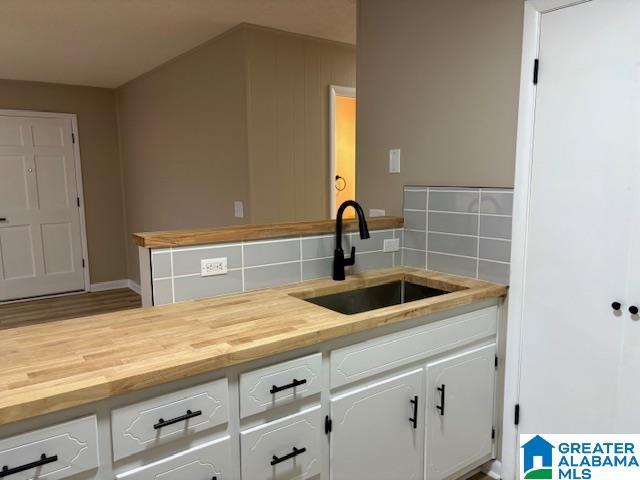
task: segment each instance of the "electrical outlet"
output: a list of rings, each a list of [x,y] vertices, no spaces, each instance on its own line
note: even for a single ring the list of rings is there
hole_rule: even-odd
[[[383,252],[395,252],[399,251],[400,245],[400,239],[385,239],[383,243]]]
[[[227,256],[222,258],[206,259],[201,259],[201,276],[203,277],[217,275],[222,275],[227,273]]]
[[[377,217],[384,216],[386,215],[386,211],[383,209],[370,209],[369,212],[369,217]]]

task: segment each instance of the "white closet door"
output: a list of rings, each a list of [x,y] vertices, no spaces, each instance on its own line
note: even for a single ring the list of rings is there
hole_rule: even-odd
[[[77,182],[71,123],[70,119],[4,116],[0,116],[0,301],[85,289],[79,210],[77,203]]]
[[[543,14],[541,19],[539,84],[537,89],[530,205],[526,243],[525,292],[511,292],[522,296],[523,314],[520,389],[520,433],[547,432],[611,432],[616,416],[615,393],[618,387],[624,316],[613,312],[611,305],[614,301],[625,302],[630,244],[639,240],[631,236],[635,193],[639,187],[637,171],[640,144],[638,104],[640,97],[640,3],[636,0],[595,0]]]

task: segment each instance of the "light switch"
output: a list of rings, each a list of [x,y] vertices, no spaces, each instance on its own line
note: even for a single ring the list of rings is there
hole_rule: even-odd
[[[234,201],[234,216],[237,218],[244,218],[243,203],[242,201]]]
[[[400,169],[401,159],[401,149],[389,149],[389,173],[400,173],[401,167]]]

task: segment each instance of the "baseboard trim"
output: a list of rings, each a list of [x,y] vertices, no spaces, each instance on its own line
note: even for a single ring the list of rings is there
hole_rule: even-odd
[[[91,284],[90,289],[91,292],[96,292],[103,291],[126,288],[130,289],[140,295],[140,287],[137,283],[130,279],[121,279],[119,280],[100,282]]]
[[[498,480],[502,479],[501,478],[502,466],[500,460],[494,460],[494,461],[486,465],[482,470],[485,474],[493,479]]]

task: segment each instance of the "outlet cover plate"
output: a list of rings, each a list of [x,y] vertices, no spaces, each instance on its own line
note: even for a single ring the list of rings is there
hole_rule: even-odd
[[[201,276],[204,277],[218,275],[222,275],[227,273],[227,257],[223,257],[221,258],[205,259],[201,259]]]
[[[400,239],[385,239],[383,243],[383,252],[395,252],[399,251],[400,245]]]

